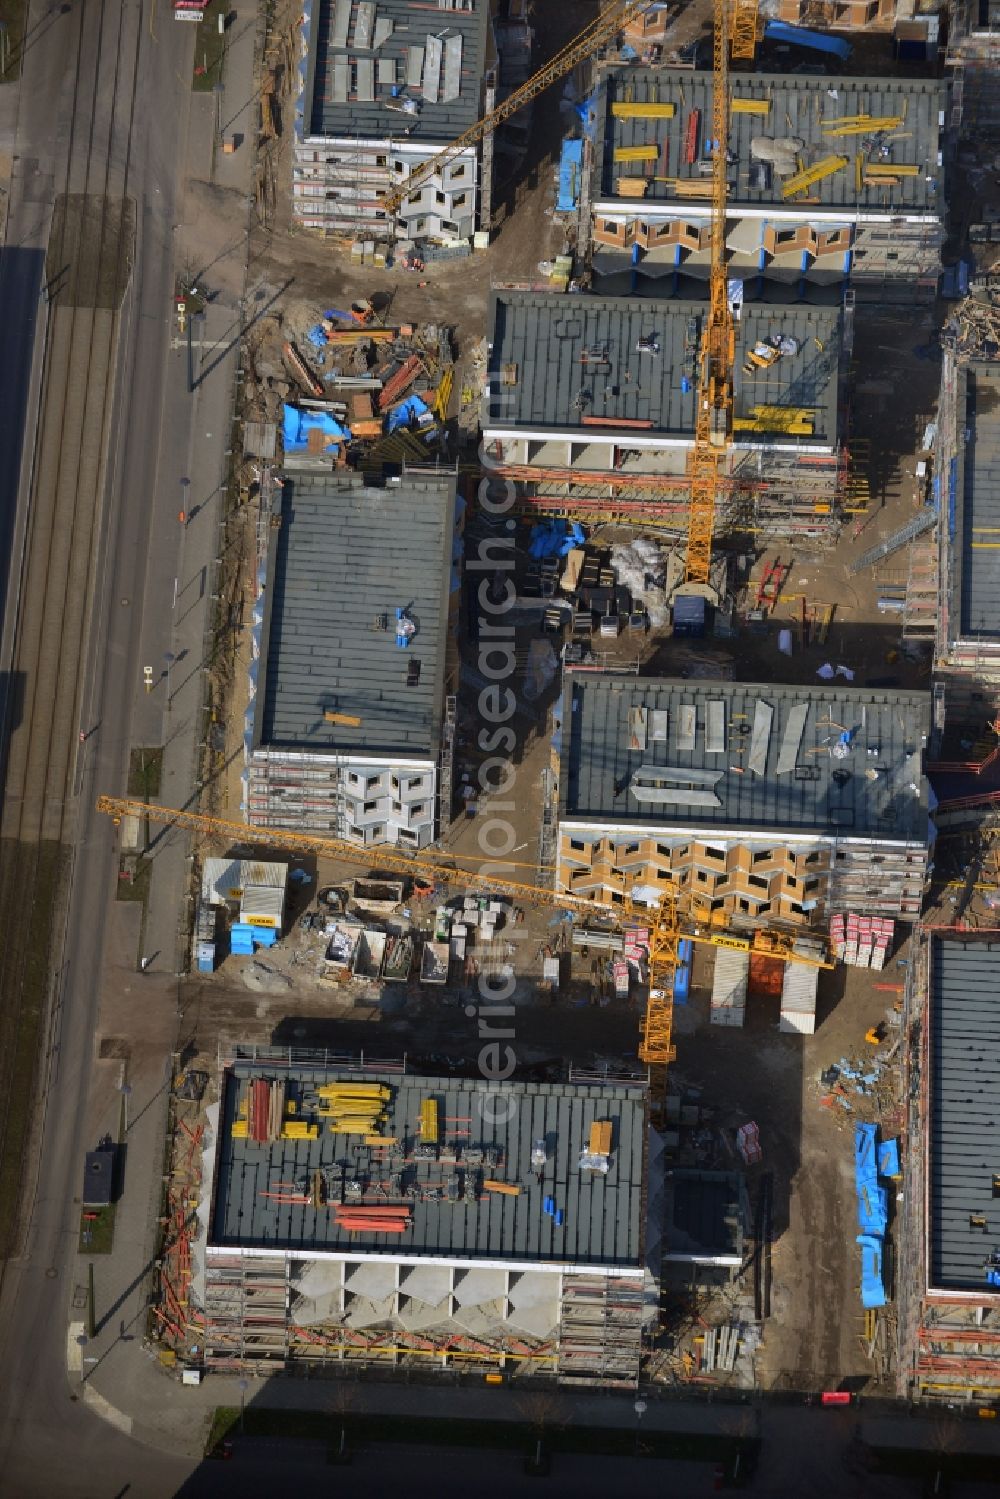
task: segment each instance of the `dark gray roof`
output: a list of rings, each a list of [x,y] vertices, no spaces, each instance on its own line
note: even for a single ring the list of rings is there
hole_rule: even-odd
[[[994,640],[1000,636],[1000,366],[974,362],[958,372],[958,430],[964,425],[969,437],[963,447],[959,442],[952,552],[952,631],[964,638],[983,637]]]
[[[325,137],[391,138],[449,143],[479,119],[489,42],[489,0],[451,0],[451,4],[434,4],[421,0],[314,0],[305,113],[305,133]],[[436,90],[428,72],[428,39],[443,38]],[[421,106],[413,115],[386,106],[395,89]]]
[[[836,686],[801,686],[570,675],[561,777],[562,819],[607,823],[803,832],[925,841],[927,834],[927,788],[920,764],[930,717],[930,696],[922,692],[876,692]],[[693,771],[692,781],[685,783],[682,774],[668,780],[679,800],[637,799],[633,776],[644,767]],[[630,748],[630,711],[645,709],[645,748]],[[844,729],[853,735],[847,754],[840,759],[830,753]],[[709,717],[718,723],[718,751],[707,750]],[[690,800],[692,791],[699,796],[714,792],[718,807]],[[753,771],[755,739],[764,775]],[[767,707],[771,710],[769,733],[763,730]],[[667,715],[654,721],[651,709]]]
[[[498,1146],[502,1157],[494,1168],[481,1167],[483,1176],[521,1187],[518,1196],[482,1191],[475,1203],[411,1199],[412,1227],[402,1235],[356,1235],[337,1230],[332,1209],[283,1203],[262,1195],[338,1163],[347,1163],[349,1176],[361,1172],[356,1137],[322,1131],[316,1141],[291,1140],[263,1146],[231,1136],[241,1083],[250,1077],[279,1077],[288,1081],[290,1096],[298,1096],[345,1075],[323,1065],[270,1072],[259,1064],[237,1063],[226,1075],[210,1240],[213,1245],[320,1250],[356,1254],[550,1262],[638,1267],[642,1264],[644,1175],[646,1164],[645,1090],[637,1087],[505,1082],[493,1103],[476,1081],[453,1078],[366,1074],[364,1080],[384,1082],[393,1091],[384,1133],[402,1140],[406,1162],[403,1183],[443,1183],[456,1172],[464,1192],[462,1148]],[[458,1141],[458,1160],[413,1161],[422,1100],[437,1100],[440,1142]],[[579,1170],[580,1152],[587,1147],[591,1122],[613,1120],[611,1165],[607,1175]],[[534,1140],[547,1140],[548,1163],[540,1186],[529,1164]],[[551,1195],[565,1216],[561,1228],[543,1210],[543,1199]],[[387,1176],[389,1168],[374,1166],[374,1177]],[[498,1115],[495,1123],[484,1117],[484,1107]],[[508,1099],[514,1107],[505,1122]]]
[[[938,80],[894,78],[823,78],[790,75],[742,74],[732,78],[731,97],[771,101],[768,115],[733,113],[729,123],[730,199],[732,205],[783,204],[808,214],[807,198],[821,208],[859,208],[885,212],[888,205],[944,213],[942,168],[938,165],[940,112],[945,108],[946,88]],[[700,178],[705,142],[711,138],[712,73],[630,68],[610,75],[598,99],[593,200],[617,197],[616,177],[644,175],[644,163],[614,163],[614,148],[658,144],[662,151],[651,175],[666,178]],[[816,183],[796,199],[783,200],[779,178],[773,175],[768,188],[750,186],[751,138],[795,137],[805,143],[799,157],[806,167],[834,154],[848,157],[848,166]],[[896,131],[885,131],[893,163],[919,166],[919,175],[901,178],[892,190],[856,186],[854,157],[872,137],[825,135],[821,127],[861,113],[874,117],[906,117]],[[613,101],[674,103],[674,118],[657,120],[613,118]],[[644,198],[627,200],[641,217],[641,203],[672,201],[698,207],[692,200],[679,200],[671,181],[650,181]],[[699,111],[698,147],[692,164],[686,161],[688,119],[694,110]]]
[[[743,1246],[746,1187],[743,1173],[678,1168],[667,1171],[665,1180],[667,1229],[665,1255],[696,1258],[729,1257],[741,1260]]]
[[[398,753],[418,757],[436,754],[446,657],[456,483],[454,475],[406,473],[383,488],[368,487],[359,476],[328,473],[286,475],[282,496],[280,529],[275,530],[269,556],[258,687],[255,703],[254,746],[321,751]],[[407,649],[395,645],[395,608],[406,608],[419,629]],[[362,718],[360,728],[328,723],[322,717],[327,710]],[[419,682],[406,686],[407,669],[419,661]],[[376,629],[376,617],[387,615],[387,630]]]
[[[929,1283],[932,1287],[989,1293],[983,1267],[990,1252],[1000,1248],[1000,1198],[993,1193],[993,1179],[1000,1166],[1000,943],[935,937],[931,944],[930,1070],[929,1137],[930,1141],[929,1262]],[[970,1216],[984,1216],[988,1229],[970,1225]]]
[[[492,430],[552,428],[561,431],[580,429],[591,441],[615,431],[612,421],[607,427],[581,427],[581,415],[652,422],[650,428],[635,430],[635,437],[665,435],[681,439],[694,437],[696,358],[705,303],[502,291],[493,297],[487,412],[483,424]],[[734,415],[746,417],[754,405],[814,407],[813,437],[772,436],[786,445],[831,444],[836,440],[841,313],[836,307],[745,305],[737,332]],[[773,366],[749,376],[741,370],[747,348],[773,333],[796,339],[799,352],[782,356]],[[580,361],[585,351],[606,347],[611,371]],[[659,342],[659,355],[638,352],[636,342],[653,334]],[[516,365],[515,384],[503,383],[503,366]],[[736,434],[758,443],[768,440],[766,433]],[[577,401],[582,391],[590,392],[591,402],[582,408]],[[682,379],[691,382],[691,390],[682,391]]]

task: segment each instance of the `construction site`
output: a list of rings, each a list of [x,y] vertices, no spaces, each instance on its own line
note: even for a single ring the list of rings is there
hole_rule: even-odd
[[[667,7],[628,0],[555,20],[518,3],[326,0],[275,22],[258,140],[260,312],[245,333],[218,658],[212,663],[200,798],[182,806],[103,795],[133,871],[165,827],[190,838],[192,877],[151,1343],[166,1369],[214,1374],[371,1367],[679,1392],[856,1390],[901,1399],[1000,1409],[1000,1183],[985,1134],[1000,1058],[991,1012],[1000,893],[1000,628],[995,617],[1000,329],[991,174],[1000,135],[980,14],[954,19],[940,60],[935,13],[895,4]]]

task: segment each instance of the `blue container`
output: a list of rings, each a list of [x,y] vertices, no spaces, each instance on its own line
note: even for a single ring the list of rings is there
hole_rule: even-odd
[[[706,623],[706,602],[703,597],[696,595],[680,595],[673,600],[673,633],[675,637],[696,638],[704,638]]]
[[[561,1209],[556,1210],[554,1217],[555,1219],[555,1226],[559,1227],[563,1226],[564,1218],[564,1211]]]
[[[555,1209],[554,1199],[550,1196],[546,1196],[543,1201],[543,1210],[545,1214],[550,1216],[554,1213]]]

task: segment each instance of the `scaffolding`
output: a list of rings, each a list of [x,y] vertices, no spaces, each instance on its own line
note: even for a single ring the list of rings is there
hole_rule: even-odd
[[[450,826],[453,812],[453,776],[455,743],[457,722],[457,697],[449,694],[445,699],[445,707],[440,764],[438,836],[443,836]]]
[[[562,1293],[559,1339],[559,1380],[579,1384],[620,1385],[635,1389],[638,1384],[641,1364],[644,1303],[644,1282],[642,1278],[615,1278],[604,1275],[578,1275],[566,1279]]]
[[[971,1406],[1000,1398],[1000,1297],[989,1295],[985,1282],[982,1294],[951,1295],[930,1286],[929,1147],[931,1092],[929,1034],[931,943],[926,935],[910,959],[904,996],[903,1027],[907,1184],[896,1232],[899,1357],[897,1361],[897,1394],[933,1404]]]
[[[214,1255],[207,1260],[205,1285],[204,1366],[216,1370],[236,1369],[268,1373],[283,1368],[288,1357],[289,1289],[284,1258],[251,1258],[238,1251],[232,1254]]]

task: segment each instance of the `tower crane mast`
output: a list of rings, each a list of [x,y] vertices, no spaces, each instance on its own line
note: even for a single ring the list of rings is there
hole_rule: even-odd
[[[735,357],[735,327],[728,300],[726,262],[727,158],[729,109],[728,93],[727,18],[728,0],[714,0],[712,146],[711,245],[709,310],[702,333],[695,435],[688,466],[691,487],[688,538],[684,584],[700,588],[709,584],[716,499],[732,428],[733,372]]]

